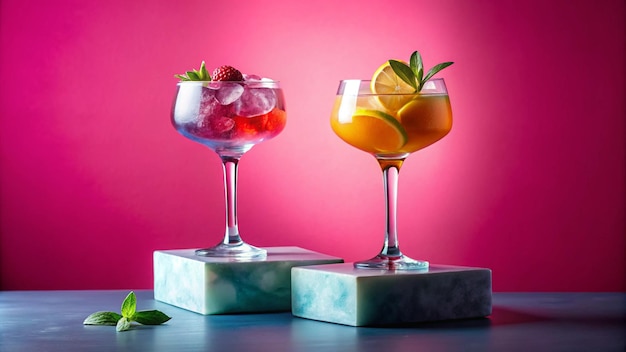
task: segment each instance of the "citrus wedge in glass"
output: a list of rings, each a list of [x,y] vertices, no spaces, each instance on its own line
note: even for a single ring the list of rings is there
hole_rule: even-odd
[[[372,93],[376,94],[380,94],[377,98],[384,107],[394,112],[398,110],[414,97],[410,96],[415,93],[415,89],[400,78],[393,70],[388,61],[387,61],[377,69],[372,77],[370,85]]]
[[[411,140],[403,149],[411,151],[418,150],[434,143],[445,136],[451,130],[452,124],[452,119],[449,99],[447,95],[420,95],[415,98],[403,106],[397,113],[399,120],[411,136]]]
[[[343,123],[333,120],[332,127],[336,134],[345,141],[355,147],[364,151],[374,154],[396,152],[406,144],[408,137],[406,131],[396,118],[391,115],[381,111],[369,109],[362,109],[358,108],[352,115],[351,121]]]

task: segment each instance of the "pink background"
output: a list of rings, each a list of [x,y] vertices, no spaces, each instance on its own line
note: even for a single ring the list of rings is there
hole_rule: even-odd
[[[413,50],[421,50],[427,67],[448,60],[457,62],[440,74],[448,83],[455,119],[453,130],[444,140],[409,157],[400,175],[399,222],[401,249],[410,256],[438,263],[492,268],[494,291],[624,291],[625,209],[624,0],[502,1],[480,0],[434,1],[238,1],[129,1],[125,0],[87,1],[1,0],[0,5],[0,254],[1,290],[152,288],[152,251],[159,249],[192,248],[214,244],[223,236],[224,212],[221,167],[217,155],[175,133],[169,118],[176,80],[172,75],[197,66],[204,59],[210,68],[225,64],[282,81],[288,105],[288,125],[282,135],[256,147],[241,160],[239,205],[240,227],[245,240],[260,246],[299,246],[354,261],[375,255],[383,244],[384,208],[381,175],[374,159],[340,141],[329,128],[329,116],[339,79],[368,78],[387,58],[407,59]]]

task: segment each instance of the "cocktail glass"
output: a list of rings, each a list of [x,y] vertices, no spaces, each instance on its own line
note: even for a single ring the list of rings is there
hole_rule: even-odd
[[[374,156],[382,169],[386,204],[386,229],[383,248],[379,254],[372,259],[354,262],[356,268],[365,268],[399,270],[414,270],[427,269],[429,265],[428,261],[410,259],[402,253],[399,246],[397,227],[397,204],[399,171],[405,159],[412,153],[433,144],[448,134],[452,126],[452,115],[450,101],[443,78],[437,78],[426,82],[420,93],[406,94],[372,94],[371,81],[361,80],[344,80],[340,82],[331,118],[331,127],[340,138],[351,145]]]
[[[264,79],[253,79],[242,81],[182,81],[178,83],[171,115],[172,124],[182,135],[209,148],[218,154],[223,164],[226,208],[226,227],[223,240],[215,246],[196,250],[197,255],[215,257],[227,257],[239,259],[261,259],[266,257],[266,250],[250,245],[243,241],[238,229],[237,206],[237,189],[238,165],[241,157],[255,145],[274,137],[282,131],[286,123],[285,103],[282,90],[278,82]]]

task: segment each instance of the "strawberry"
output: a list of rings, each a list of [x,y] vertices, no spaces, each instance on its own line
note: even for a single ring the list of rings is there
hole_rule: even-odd
[[[214,70],[211,76],[213,81],[243,81],[244,79],[242,73],[238,70],[231,66],[224,65],[219,67]]]
[[[271,112],[267,114],[267,119],[264,124],[264,129],[271,132],[276,134],[280,132],[285,127],[286,119],[286,115],[285,111],[280,109],[274,108]]]

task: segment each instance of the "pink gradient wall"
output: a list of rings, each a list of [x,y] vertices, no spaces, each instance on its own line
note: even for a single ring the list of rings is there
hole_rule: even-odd
[[[0,290],[152,288],[152,252],[157,249],[192,248],[217,243],[223,234],[224,221],[222,177],[219,159],[211,151],[178,135],[170,124],[169,116],[176,80],[172,74],[196,67],[204,59],[210,68],[225,64],[280,80],[286,92],[289,124],[281,136],[254,148],[240,163],[239,225],[245,239],[258,246],[298,246],[353,260],[373,256],[383,243],[384,211],[381,174],[373,158],[341,142],[329,128],[329,114],[339,79],[368,77],[388,58],[407,59],[413,50],[421,50],[427,67],[448,59],[457,63],[440,74],[448,83],[455,119],[453,130],[444,140],[409,157],[400,175],[399,226],[401,246],[405,253],[432,263],[491,267],[495,291],[624,291],[625,209],[624,0],[445,1],[238,1],[167,1],[1,0],[0,5]]]

